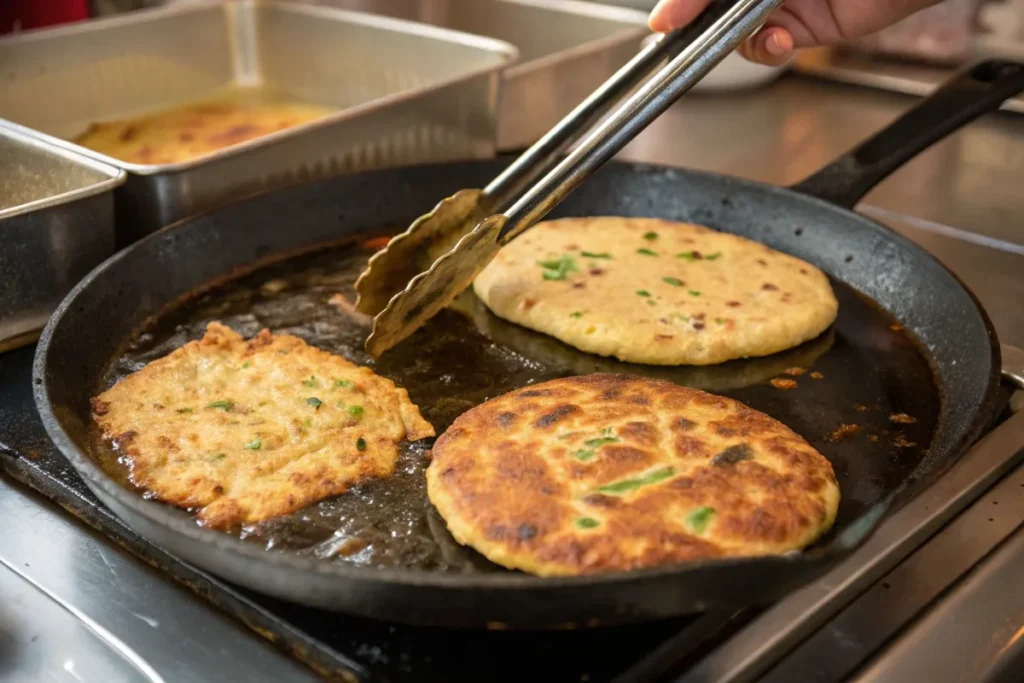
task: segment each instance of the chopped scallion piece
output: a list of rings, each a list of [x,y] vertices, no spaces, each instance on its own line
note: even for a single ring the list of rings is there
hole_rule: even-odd
[[[683,281],[677,278],[673,277],[665,277],[661,279],[666,283],[673,286],[679,287],[683,285]]]
[[[577,526],[584,529],[590,529],[599,526],[599,522],[593,518],[585,517],[576,520]]]
[[[229,411],[233,406],[234,404],[232,400],[219,400],[210,403],[205,407],[212,409],[221,409],[225,411]]]
[[[636,249],[636,253],[644,255],[657,257],[659,255],[652,250],[645,248]]]
[[[366,443],[364,437],[359,437],[356,442],[357,450],[362,451],[366,449]]]
[[[314,409],[318,409],[322,405],[322,401],[316,397],[310,397],[306,399],[306,403],[313,407]]]
[[[245,445],[245,449],[250,450],[260,450],[262,446],[261,438],[257,437]]]
[[[715,512],[713,508],[707,506],[703,506],[695,510],[689,514],[686,521],[688,526],[696,533],[703,533],[706,529],[711,519]]]
[[[658,235],[656,232],[650,231],[646,233],[643,236],[645,240],[653,240],[657,239]]]
[[[619,493],[623,493],[652,484],[662,481],[672,476],[675,472],[674,467],[668,466],[641,476],[628,478],[602,486],[597,489],[598,492],[615,494]]]

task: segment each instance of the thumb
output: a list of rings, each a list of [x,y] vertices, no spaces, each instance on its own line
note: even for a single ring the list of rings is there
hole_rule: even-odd
[[[651,13],[649,20],[649,28],[654,32],[663,33],[683,27],[691,22],[709,5],[711,0],[660,0]]]

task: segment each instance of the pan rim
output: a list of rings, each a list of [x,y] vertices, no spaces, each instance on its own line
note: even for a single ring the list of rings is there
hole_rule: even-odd
[[[103,273],[143,245],[249,201],[319,183],[328,184],[342,178],[341,174],[327,178],[292,183],[280,188],[258,192],[166,226],[109,257],[73,287],[52,314],[39,339],[33,361],[33,394],[38,414],[50,439],[91,490],[99,490],[153,525],[166,529],[181,539],[196,542],[228,554],[234,560],[265,562],[279,570],[360,583],[443,589],[453,591],[497,590],[501,591],[550,590],[648,582],[662,578],[716,570],[732,566],[816,565],[825,560],[839,560],[871,537],[891,511],[892,503],[915,477],[912,472],[900,487],[867,509],[826,546],[779,555],[706,559],[671,565],[578,576],[541,577],[514,571],[472,574],[400,568],[351,565],[327,559],[301,556],[293,552],[269,550],[226,533],[200,527],[187,513],[146,498],[114,481],[68,434],[50,403],[46,374],[48,351],[59,324],[84,290]],[[956,443],[948,450],[961,453],[978,438],[989,422],[996,400],[1000,374],[1000,351],[998,337],[988,313],[972,290],[949,268],[921,246],[878,221],[854,211],[787,188],[729,175],[657,164],[613,160],[608,166],[624,167],[641,173],[670,171],[691,176],[700,176],[751,190],[768,191],[786,198],[782,201],[809,202],[822,209],[862,223],[931,260],[965,292],[985,326],[990,345],[988,388]],[[489,166],[504,155],[492,159],[459,161],[454,164]],[[452,162],[413,164],[402,169],[452,166]],[[355,175],[365,177],[393,172],[397,169],[384,169]],[[948,400],[940,393],[940,421],[935,434],[942,430],[942,405]],[[869,530],[857,529],[866,523]],[[141,534],[149,543],[158,544]]]

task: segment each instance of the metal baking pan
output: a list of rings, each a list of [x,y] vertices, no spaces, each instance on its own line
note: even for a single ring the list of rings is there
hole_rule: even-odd
[[[34,341],[57,305],[80,279],[115,251],[114,190],[124,183],[127,174],[122,170],[43,142],[20,126],[0,120],[0,299],[0,352]]]
[[[316,176],[415,163],[494,156],[502,68],[518,57],[518,50],[505,42],[422,24],[333,8],[254,0],[235,0],[170,6],[46,30],[36,30],[0,40],[0,116],[40,132],[46,139],[128,170],[130,176],[115,198],[119,246],[177,220],[252,193]],[[177,164],[143,165],[119,161],[69,142],[95,122],[133,116],[205,99],[237,86],[255,86],[293,99],[336,109],[327,117]]]
[[[506,69],[498,131],[498,148],[503,151],[525,148],[537,140],[634,55],[649,32],[645,13],[626,8],[575,0],[316,0],[317,4],[377,13],[499,39],[515,45],[520,53],[520,60]]]

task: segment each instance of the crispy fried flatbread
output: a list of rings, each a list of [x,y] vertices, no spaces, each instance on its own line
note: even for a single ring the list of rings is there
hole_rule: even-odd
[[[596,374],[551,381],[517,390],[487,402],[461,415],[436,442],[427,472],[428,495],[455,538],[502,566],[544,576],[575,575],[634,569],[719,557],[779,554],[806,547],[832,526],[841,496],[830,462],[783,424],[736,401],[658,380],[625,375]]]
[[[368,369],[311,346],[296,337],[263,331],[248,341],[223,324],[211,323],[202,337],[141,368],[92,400],[94,420],[130,466],[131,481],[158,499],[185,508],[199,508],[198,517],[207,526],[224,529],[289,513],[371,478],[388,476],[393,472],[400,442],[434,436],[434,430],[410,401],[406,391]]]
[[[765,356],[800,345],[824,332],[835,320],[839,305],[825,274],[810,264],[745,238],[695,225],[645,218],[596,217],[553,220],[541,223],[506,245],[474,281],[474,292],[499,317],[549,335],[583,351],[635,363],[655,365],[709,365],[740,358]]]

